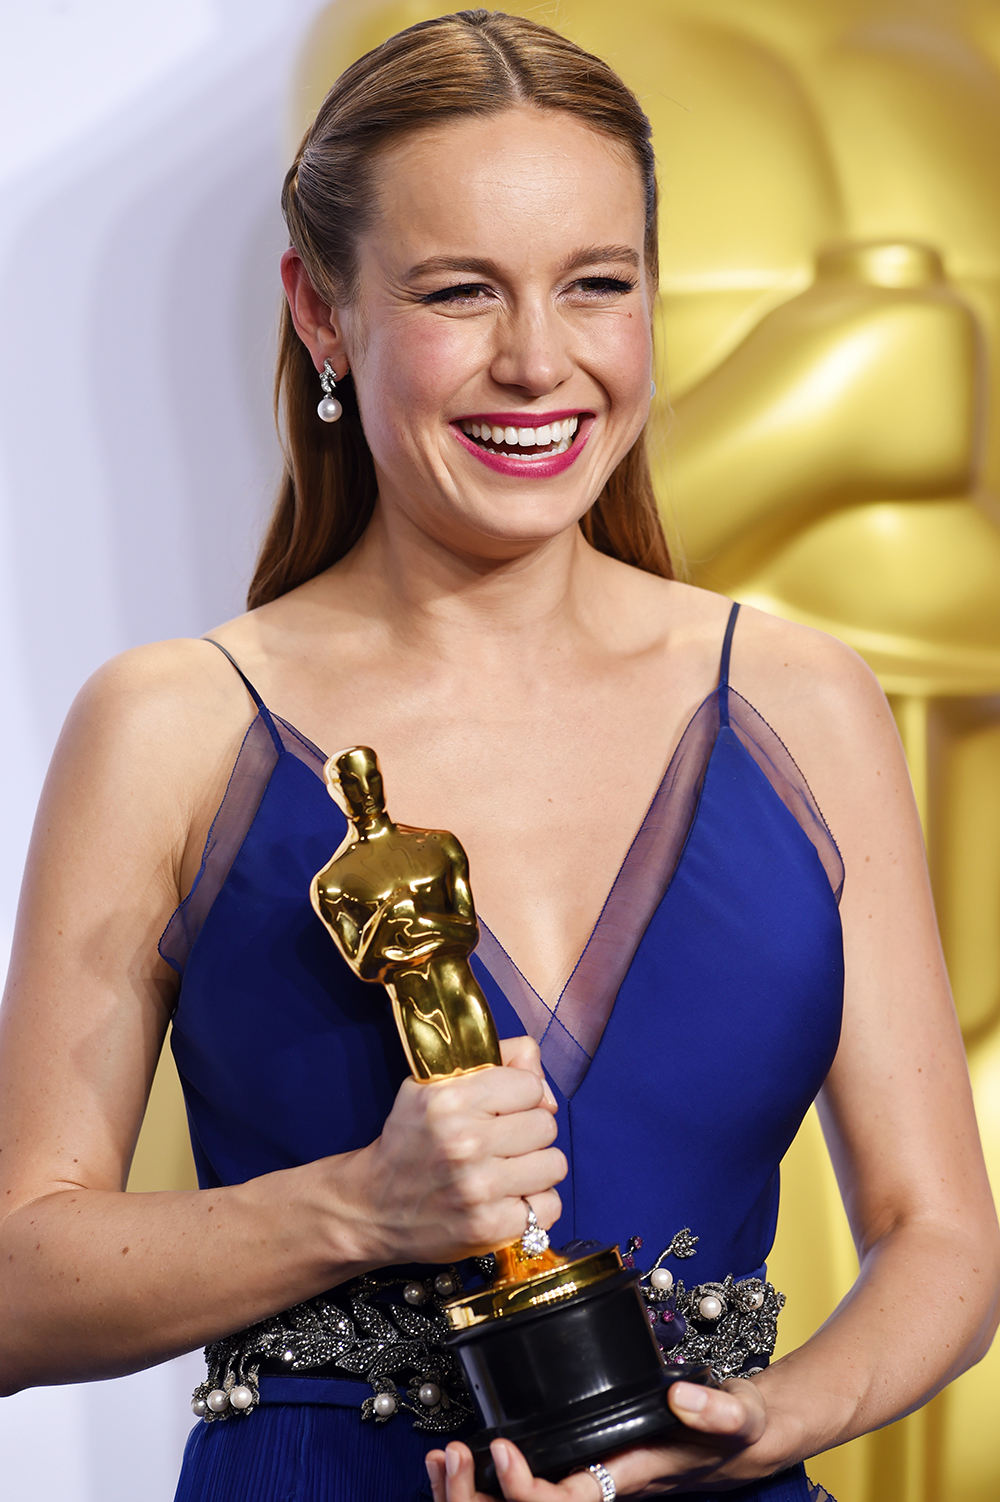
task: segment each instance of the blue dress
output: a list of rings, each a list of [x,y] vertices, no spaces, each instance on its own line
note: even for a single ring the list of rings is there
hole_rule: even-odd
[[[559,1143],[570,1165],[552,1245],[586,1239],[619,1244],[645,1269],[661,1258],[682,1290],[682,1275],[732,1291],[732,1280],[763,1279],[778,1216],[779,1164],[836,1056],[841,1022],[844,965],[838,901],[844,873],[838,850],[804,779],[777,735],[727,682],[735,607],[724,640],[719,682],[691,719],[566,989],[554,1006],[537,996],[484,924],[473,964],[502,1036],[534,1034],[559,1103]],[[161,952],[183,976],[172,1033],[201,1187],[222,1186],[365,1146],[377,1137],[408,1069],[385,996],[352,975],[310,907],[308,883],[343,839],[347,824],[322,781],[323,753],[268,709],[248,682],[257,709],[208,840],[196,883],[161,939]],[[259,1406],[194,1426],[187,1448],[176,1502],[409,1502],[430,1496],[422,1457],[447,1439],[466,1413],[458,1390],[423,1408],[447,1383],[428,1335],[435,1276],[467,1282],[475,1268],[393,1270],[384,1280],[332,1290],[321,1304],[326,1335],[316,1336],[314,1306],[263,1340]],[[818,1497],[801,1466],[723,1496],[730,1502],[805,1502]],[[390,1415],[373,1410],[373,1394],[389,1392]],[[400,1298],[407,1279],[426,1309]]]

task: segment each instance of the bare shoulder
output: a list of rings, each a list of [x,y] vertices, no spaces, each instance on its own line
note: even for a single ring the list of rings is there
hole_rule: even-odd
[[[821,775],[823,766],[839,769],[878,746],[899,749],[891,711],[877,680],[862,658],[844,643],[824,632],[742,605],[738,616],[731,647],[730,681],[787,743],[793,755]],[[682,675],[685,663],[701,687],[716,681],[726,627],[735,603],[726,596],[681,581],[665,579],[616,563],[609,577],[628,602],[629,610],[619,609],[617,619],[659,651],[674,674]]]
[[[870,668],[856,652],[840,640],[821,631],[774,616],[750,606],[742,606],[734,636],[731,681],[760,711],[779,706],[785,714],[794,716],[797,724],[823,719],[826,734],[842,726],[856,732],[873,719],[881,724],[890,712],[885,696]]]
[[[166,754],[174,762],[203,754],[209,743],[227,742],[247,726],[249,699],[236,673],[217,650],[202,640],[175,640],[133,648],[104,663],[85,683],[72,706],[61,741],[77,741],[82,735],[97,747],[119,746],[125,756]]]
[[[84,702],[96,699],[125,711],[176,713],[190,706],[195,712],[217,705],[227,686],[232,684],[235,703],[246,697],[239,679],[218,649],[205,639],[177,639],[134,647],[110,659],[90,677],[81,692]]]
[[[810,784],[836,834],[857,824],[862,809],[870,808],[874,799],[896,799],[911,812],[912,798],[906,766],[890,706],[874,674],[859,655],[842,642],[818,630],[793,623],[748,606],[742,608],[734,640],[730,681],[782,738]]]
[[[59,739],[48,776],[41,815],[56,810],[60,820],[89,806],[106,822],[114,813],[115,824],[133,826],[136,836],[173,849],[176,861],[182,861],[189,839],[203,839],[205,822],[217,805],[254,710],[240,679],[219,651],[204,641],[176,640],[134,648],[110,660],[93,674],[77,695]]]

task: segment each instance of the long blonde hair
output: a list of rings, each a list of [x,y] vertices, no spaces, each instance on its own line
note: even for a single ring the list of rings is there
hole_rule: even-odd
[[[644,192],[646,269],[655,286],[658,266],[656,178],[649,123],[636,98],[609,66],[546,26],[506,14],[474,9],[422,22],[396,35],[346,69],[327,96],[284,182],[282,205],[290,236],[315,289],[333,306],[349,304],[357,285],[357,241],[374,217],[374,157],[389,142],[453,117],[493,115],[519,105],[567,112],[628,148],[638,167]],[[376,500],[376,476],[350,379],[337,386],[344,416],[332,426],[317,420],[318,381],[312,359],[296,333],[287,306],[283,309],[275,390],[275,408],[285,455],[285,471],[249,592],[250,609],[269,602],[323,571],[353,548],[368,524]],[[643,433],[619,464],[579,525],[589,542],[602,552],[662,577],[674,577],[656,503]]]

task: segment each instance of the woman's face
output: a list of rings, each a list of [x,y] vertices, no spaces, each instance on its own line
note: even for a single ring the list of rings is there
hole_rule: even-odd
[[[521,109],[482,119],[463,119],[413,135],[384,153],[378,168],[379,217],[360,245],[358,295],[350,308],[336,311],[378,477],[382,507],[401,508],[420,529],[450,547],[500,559],[564,532],[579,520],[642,428],[648,411],[651,367],[650,294],[643,268],[644,213],[639,171],[620,148],[568,114]]]

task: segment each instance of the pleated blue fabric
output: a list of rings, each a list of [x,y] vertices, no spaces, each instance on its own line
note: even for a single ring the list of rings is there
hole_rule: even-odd
[[[176,1497],[184,1502],[342,1502],[431,1502],[423,1457],[436,1444],[409,1431],[408,1439],[387,1447],[378,1431],[358,1427],[344,1409],[299,1404],[262,1408],[254,1414],[254,1423],[198,1425],[192,1432],[185,1450],[183,1484]],[[824,1489],[809,1482],[802,1465],[760,1482],[725,1493],[671,1494],[676,1502],[835,1502]]]
[[[293,1405],[262,1405],[247,1421],[195,1425],[186,1447],[178,1502],[311,1502],[407,1502],[430,1502],[431,1494],[424,1463],[425,1454],[441,1442],[401,1426],[388,1444],[384,1430],[359,1423],[357,1409],[301,1403]]]

